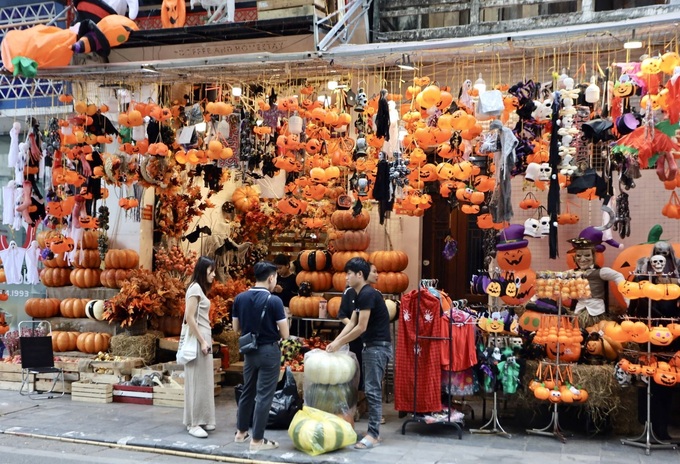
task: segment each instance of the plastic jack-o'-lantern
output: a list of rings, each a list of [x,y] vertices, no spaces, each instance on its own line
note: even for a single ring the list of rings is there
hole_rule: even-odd
[[[532,297],[536,291],[536,287],[535,283],[536,279],[536,273],[531,269],[528,268],[524,270],[514,270],[515,283],[517,290],[515,295],[511,296],[507,294],[501,296],[502,301],[509,305],[518,305],[522,304]]]
[[[664,370],[658,369],[654,374],[653,378],[656,383],[665,386],[669,387],[673,386],[677,383],[678,373],[673,367],[672,370]]]
[[[674,337],[670,330],[664,326],[658,326],[650,328],[649,333],[649,339],[652,344],[662,346],[668,346],[673,341]]]

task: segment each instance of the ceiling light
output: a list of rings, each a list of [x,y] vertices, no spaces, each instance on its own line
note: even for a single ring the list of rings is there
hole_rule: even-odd
[[[624,45],[624,49],[638,49],[642,48],[643,45],[641,41],[637,40],[635,37],[635,30],[633,30],[632,33],[631,39],[625,42]]]
[[[404,70],[415,71],[417,70],[417,67],[411,62],[410,55],[406,54],[403,54],[401,59],[396,62],[397,67]]]

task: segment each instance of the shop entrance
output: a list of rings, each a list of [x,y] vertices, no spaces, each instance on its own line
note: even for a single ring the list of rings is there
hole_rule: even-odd
[[[423,279],[439,279],[439,288],[448,292],[453,299],[465,298],[472,302],[482,302],[482,296],[471,294],[469,283],[472,275],[484,268],[484,256],[483,247],[484,231],[478,228],[476,222],[476,216],[464,214],[457,209],[452,210],[446,199],[433,195],[433,204],[425,213],[423,219],[423,231],[421,273]],[[448,235],[457,241],[457,253],[451,260],[447,260],[442,253]]]

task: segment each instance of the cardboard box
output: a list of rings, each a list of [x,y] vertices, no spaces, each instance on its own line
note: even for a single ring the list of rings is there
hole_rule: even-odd
[[[71,383],[71,397],[72,401],[77,401],[95,403],[111,403],[113,400],[113,386],[110,384],[97,384],[87,379]]]
[[[153,405],[153,395],[154,387],[128,386],[120,384],[115,384],[113,387],[113,402],[129,403],[149,405]]]

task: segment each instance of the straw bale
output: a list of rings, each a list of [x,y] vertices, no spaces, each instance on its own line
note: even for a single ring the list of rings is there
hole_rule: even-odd
[[[147,365],[155,363],[158,334],[154,333],[148,333],[143,335],[136,335],[136,336],[125,334],[116,335],[111,338],[110,349],[112,355],[126,357],[135,357],[142,358]]]

